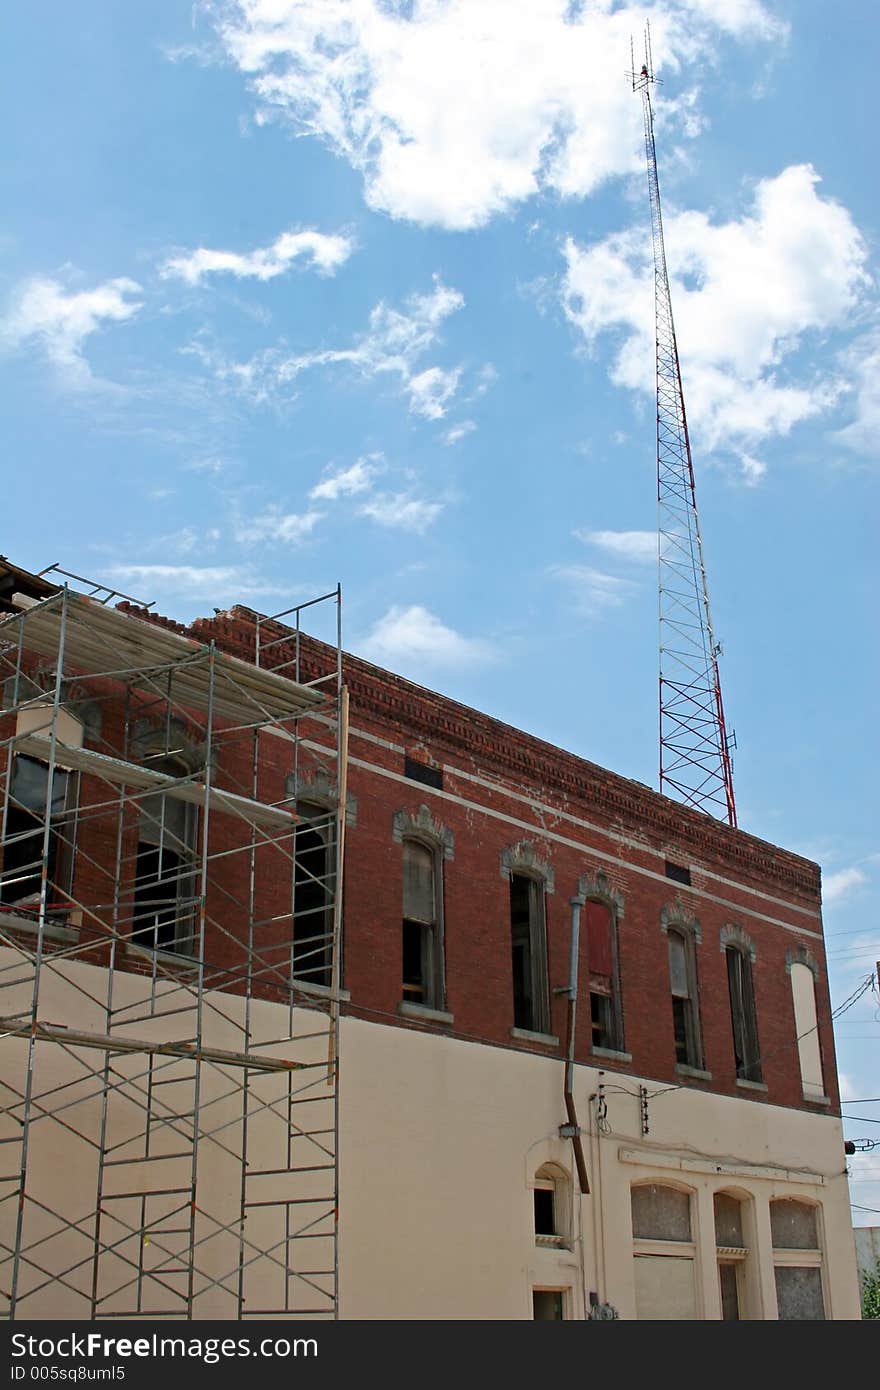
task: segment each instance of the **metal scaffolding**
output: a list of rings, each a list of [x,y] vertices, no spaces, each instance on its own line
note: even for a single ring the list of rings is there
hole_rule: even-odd
[[[17,594],[0,626],[0,672],[5,696],[0,722],[0,1051],[0,1299],[8,1317],[333,1318],[337,1311],[338,999],[347,752],[347,697],[342,683],[340,590],[267,619],[254,616],[252,662],[182,634],[174,625],[111,606],[119,596],[96,585],[83,594],[66,583],[41,599]],[[300,621],[313,604],[335,607],[336,646],[327,670],[300,680]],[[303,750],[310,768],[324,767],[321,798],[299,796]]]

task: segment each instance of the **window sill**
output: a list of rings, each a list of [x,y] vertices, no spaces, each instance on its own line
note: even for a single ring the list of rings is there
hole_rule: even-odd
[[[344,1003],[350,1001],[351,995],[349,990],[340,989],[334,993],[332,987],[313,982],[305,981],[294,977],[291,982],[291,986],[295,992],[322,998],[336,998]]]
[[[832,1104],[831,1098],[823,1094],[812,1094],[804,1091],[802,1094],[803,1101],[809,1104],[824,1107],[830,1107]]]
[[[676,1073],[682,1076],[696,1080],[702,1081],[711,1082],[713,1078],[712,1073],[708,1071],[683,1064],[677,1063],[675,1066]]]
[[[32,917],[17,914],[13,911],[3,911],[0,915],[0,928],[24,932],[36,937],[38,932],[38,922]],[[62,925],[56,922],[46,921],[43,930],[44,939],[58,942],[64,944],[76,944],[81,937],[78,929]]]
[[[535,1242],[537,1248],[557,1250],[570,1250],[571,1246],[566,1237],[555,1235],[536,1235]]]
[[[550,1048],[555,1048],[559,1046],[559,1038],[550,1034],[513,1027],[509,1030],[511,1038],[520,1041],[535,1043]]]
[[[409,1001],[401,1001],[398,1005],[398,1011],[402,1016],[451,1026],[454,1022],[454,1014]]]
[[[765,1093],[768,1092],[768,1085],[765,1083],[744,1078],[736,1077],[736,1086],[743,1089],[756,1091]]]
[[[592,1055],[602,1058],[622,1062],[632,1062],[632,1055],[628,1052],[620,1050],[593,1046],[591,1050]]]

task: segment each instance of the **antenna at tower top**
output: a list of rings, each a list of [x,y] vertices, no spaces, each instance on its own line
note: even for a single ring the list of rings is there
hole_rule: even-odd
[[[632,89],[642,94],[645,144],[651,218],[655,297],[655,345],[659,611],[660,791],[737,826],[730,751],[734,744],[726,730],[718,664],[720,648],[713,635],[704,557],[695,493],[693,465],[666,259],[650,87],[659,81],[654,77],[650,27],[645,25],[644,62],[637,72],[632,43]]]
[[[634,53],[634,43],[631,36],[631,69],[626,75],[631,78],[633,92],[646,90],[649,84],[662,84],[660,79],[655,78],[653,64],[650,24],[647,20],[644,33],[644,60],[640,68],[637,68]]]

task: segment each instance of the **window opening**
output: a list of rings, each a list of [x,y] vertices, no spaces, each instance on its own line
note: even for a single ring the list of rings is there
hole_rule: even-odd
[[[510,905],[515,1028],[544,1033],[549,1032],[549,1003],[548,998],[543,883],[521,874],[512,873],[510,881]]]
[[[0,895],[3,902],[20,907],[39,907],[41,888],[43,844],[49,775],[49,764],[20,753],[14,758],[7,816]],[[47,907],[67,906],[66,895],[71,886],[73,861],[71,846],[66,837],[66,829],[75,800],[75,775],[56,767],[52,787],[47,869],[48,885]]]
[[[736,947],[727,947],[725,952],[727,969],[736,1073],[738,1078],[760,1082],[761,1077],[751,961],[748,955]]]

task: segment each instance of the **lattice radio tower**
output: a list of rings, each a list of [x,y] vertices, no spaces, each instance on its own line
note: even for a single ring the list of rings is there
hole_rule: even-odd
[[[655,290],[658,514],[660,769],[660,791],[737,826],[730,752],[734,744],[726,729],[718,664],[720,645],[714,640],[694,481],[694,474],[666,260],[650,89],[655,82],[649,27],[645,35],[645,62],[637,72],[634,59],[631,74],[633,90],[642,94],[647,171],[651,216]]]

